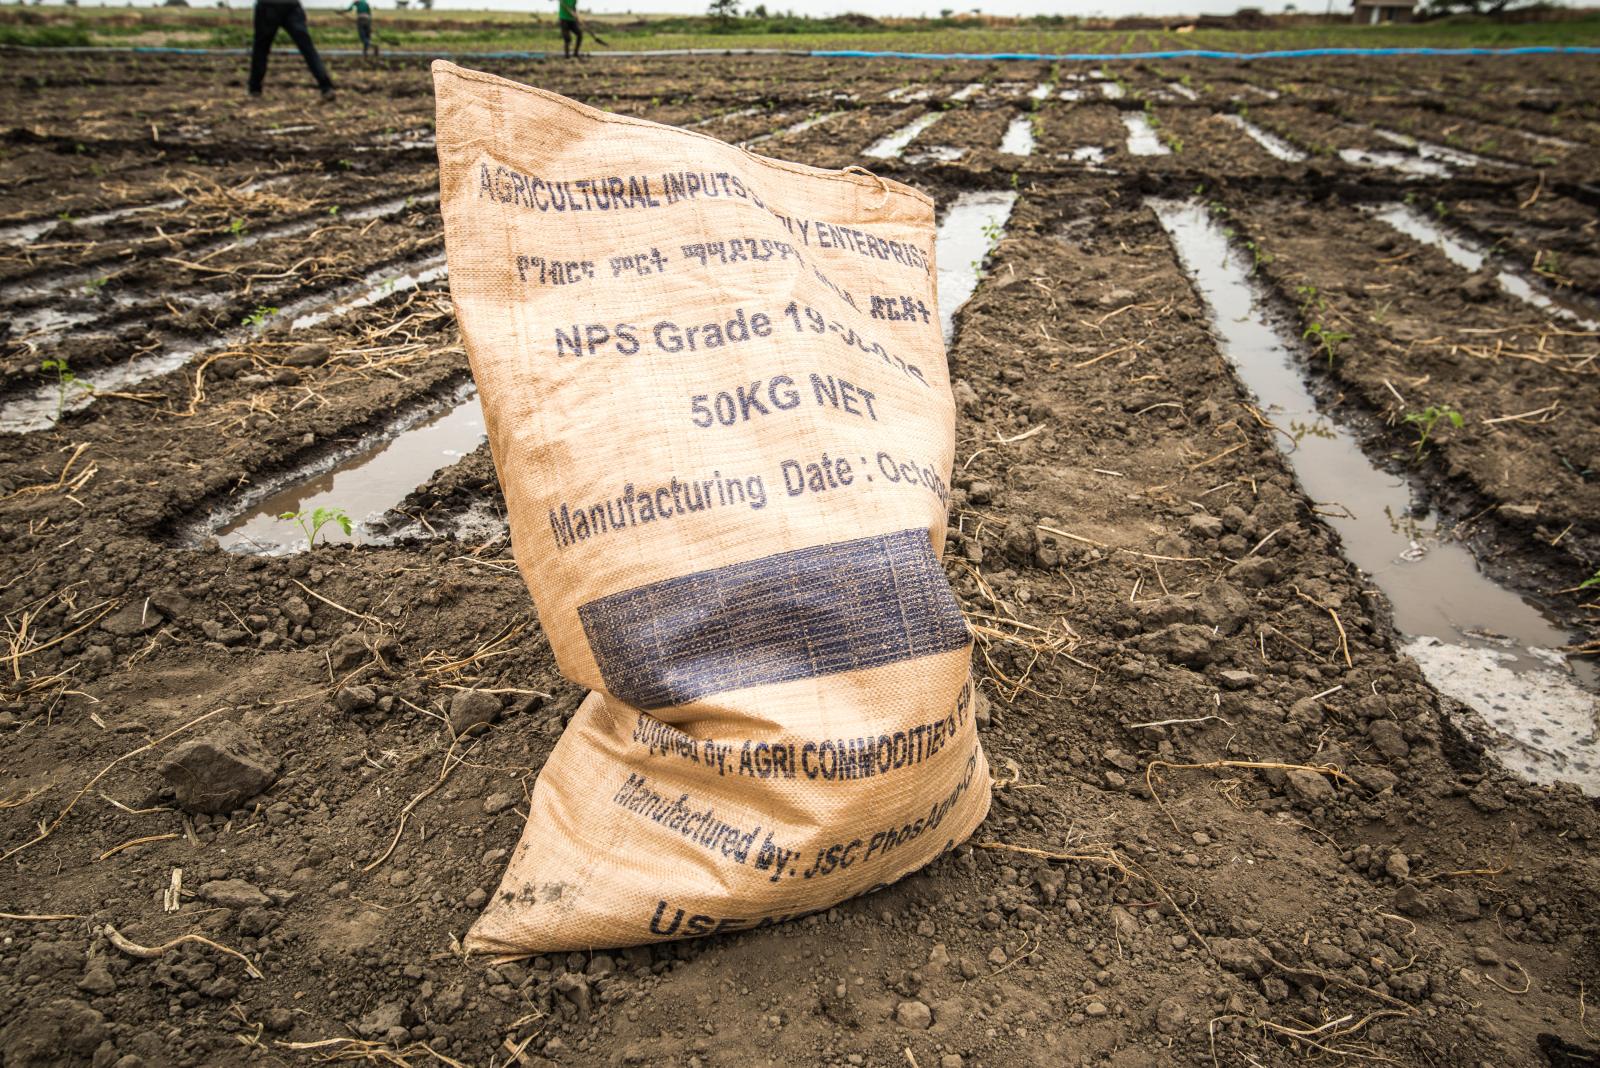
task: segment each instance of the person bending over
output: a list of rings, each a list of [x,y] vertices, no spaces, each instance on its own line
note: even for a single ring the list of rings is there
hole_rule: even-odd
[[[563,43],[564,56],[568,58],[581,58],[581,49],[583,34],[577,15],[577,0],[558,0],[558,20]]]
[[[287,32],[301,53],[325,100],[334,98],[334,87],[309,32],[305,12],[299,0],[257,0],[254,10],[254,33],[248,87],[251,96],[260,96],[273,41],[281,28]]]

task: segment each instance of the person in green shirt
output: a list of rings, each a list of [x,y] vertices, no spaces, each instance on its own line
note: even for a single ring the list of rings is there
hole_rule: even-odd
[[[581,58],[581,49],[583,34],[577,15],[577,0],[558,0],[558,21],[562,37],[564,56],[568,58]]]
[[[358,34],[362,45],[364,59],[370,54],[375,57],[379,54],[378,46],[372,41],[372,9],[368,0],[351,0],[345,11],[355,10]]]

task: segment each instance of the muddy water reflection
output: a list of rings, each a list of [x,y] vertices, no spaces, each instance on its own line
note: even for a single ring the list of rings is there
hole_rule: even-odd
[[[947,345],[954,339],[954,315],[975,291],[985,260],[1002,235],[1017,197],[1016,192],[963,192],[949,208],[937,230],[935,257],[938,269],[937,292],[943,336]]]
[[[284,513],[310,512],[319,507],[343,509],[356,526],[348,537],[332,523],[321,530],[328,542],[364,544],[372,540],[364,524],[383,515],[433,474],[471,452],[486,438],[485,425],[475,389],[468,383],[442,403],[424,406],[348,452],[293,472],[276,481],[277,488],[254,500],[241,512],[211,522],[218,542],[232,551],[278,555],[304,548],[304,535],[294,523],[277,518]]]

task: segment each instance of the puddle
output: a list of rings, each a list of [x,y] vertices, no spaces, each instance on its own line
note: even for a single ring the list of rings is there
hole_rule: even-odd
[[[918,164],[933,162],[953,162],[959,160],[964,154],[965,150],[958,147],[939,145],[931,145],[917,151],[906,154],[903,158],[907,163]]]
[[[1041,101],[1049,98],[1054,87],[1049,83],[1039,83],[1028,95],[1029,99],[1037,101]]]
[[[1393,170],[1412,175],[1432,177],[1451,177],[1451,170],[1440,162],[1405,153],[1381,150],[1368,150],[1352,148],[1338,150],[1338,157],[1347,164],[1362,167]]]
[[[1340,535],[1346,555],[1385,593],[1393,608],[1395,626],[1406,638],[1406,648],[1435,689],[1473,708],[1502,735],[1496,753],[1507,766],[1538,782],[1574,781],[1591,793],[1600,792],[1600,744],[1596,721],[1600,700],[1583,688],[1597,685],[1595,665],[1577,664],[1574,671],[1554,649],[1572,640],[1535,607],[1481,573],[1469,551],[1440,530],[1436,514],[1414,519],[1412,494],[1406,480],[1373,466],[1346,428],[1320,414],[1300,370],[1304,355],[1281,340],[1248,282],[1248,262],[1230,246],[1222,229],[1198,205],[1153,201],[1152,205],[1210,312],[1225,355],[1274,423],[1297,438],[1287,455],[1309,497],[1345,514],[1328,516],[1327,521]]]
[[[296,523],[277,518],[285,512],[310,512],[317,508],[342,508],[355,525],[349,537],[333,523],[323,527],[318,542],[366,544],[373,541],[366,524],[383,516],[432,475],[477,448],[487,436],[474,385],[468,382],[443,402],[422,406],[340,455],[331,456],[274,481],[273,487],[220,516],[213,516],[198,533],[198,540],[212,535],[229,551],[280,556],[304,548],[305,536]]]
[[[1406,205],[1394,204],[1371,210],[1374,217],[1416,241],[1437,247],[1450,261],[1470,272],[1477,273],[1489,261],[1489,254],[1486,248],[1470,240],[1448,233],[1421,213]],[[1540,290],[1536,283],[1510,270],[1500,270],[1495,279],[1505,292],[1547,313],[1573,322],[1586,330],[1600,330],[1600,323],[1567,306]]]
[[[1261,128],[1236,114],[1224,114],[1219,117],[1224,121],[1240,129],[1275,158],[1288,162],[1304,162],[1308,155],[1280,137]]]
[[[1082,99],[1082,91],[1075,88],[1069,88],[1059,91],[1058,98],[1065,101],[1078,101]]]
[[[943,117],[944,112],[928,112],[918,117],[906,126],[880,139],[862,151],[862,156],[887,159],[899,157],[909,143]]]
[[[1017,198],[1016,192],[964,192],[951,204],[937,230],[935,256],[938,267],[937,292],[942,331],[947,346],[953,341],[955,314],[976,289],[984,262],[1001,237]]]
[[[982,91],[984,87],[982,83],[968,83],[951,94],[947,99],[952,102],[959,102],[968,100],[978,93]]]
[[[1170,150],[1160,139],[1144,114],[1135,112],[1124,112],[1121,117],[1128,131],[1127,147],[1130,154],[1138,156],[1153,156],[1169,154]]]
[[[1071,150],[1070,152],[1058,154],[1057,158],[1073,162],[1087,163],[1093,165],[1102,164],[1106,158],[1106,151],[1098,146],[1081,146]]]
[[[1112,82],[1100,83],[1100,89],[1104,98],[1114,100],[1125,98],[1126,94],[1124,87],[1118,83]]]
[[[1035,139],[1032,119],[1027,116],[1019,116],[1012,119],[1000,143],[999,152],[1006,154],[1021,156],[1028,156],[1032,154],[1035,146]]]
[[[1169,82],[1166,87],[1171,92],[1188,100],[1193,101],[1198,100],[1198,95],[1194,90],[1183,84],[1178,82]]]
[[[1372,132],[1383,140],[1410,149],[1426,160],[1434,160],[1457,167],[1470,168],[1474,167],[1507,168],[1512,164],[1494,160],[1469,152],[1448,147],[1425,141],[1394,131],[1375,127]]]
[[[46,382],[0,406],[0,433],[26,433],[54,426],[61,414],[79,411],[91,405],[98,394],[127,391],[138,384],[180,368],[195,357],[246,342],[271,323],[292,315],[290,330],[300,330],[446,276],[443,254],[436,254],[410,265],[400,264],[372,273],[356,285],[321,291],[281,308],[277,315],[255,327],[226,331],[201,340],[183,340],[162,345],[155,351],[122,363],[84,370],[78,377],[92,388],[71,390],[63,405],[58,385]],[[330,308],[326,306],[354,292],[358,295]]]
[[[921,102],[931,99],[935,91],[929,87],[904,86],[891,90],[884,95],[886,100],[903,103]]]

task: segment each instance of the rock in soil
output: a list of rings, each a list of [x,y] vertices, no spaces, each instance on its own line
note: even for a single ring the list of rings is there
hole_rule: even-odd
[[[493,723],[501,714],[501,703],[496,695],[474,690],[464,690],[458,692],[451,701],[449,712],[450,725],[454,733],[460,735],[475,725]]]
[[[188,811],[198,813],[219,813],[233,811],[271,786],[276,780],[281,766],[279,760],[250,734],[236,724],[224,723],[208,731],[205,735],[182,743],[169,753],[156,769],[173,787],[179,803]]]

